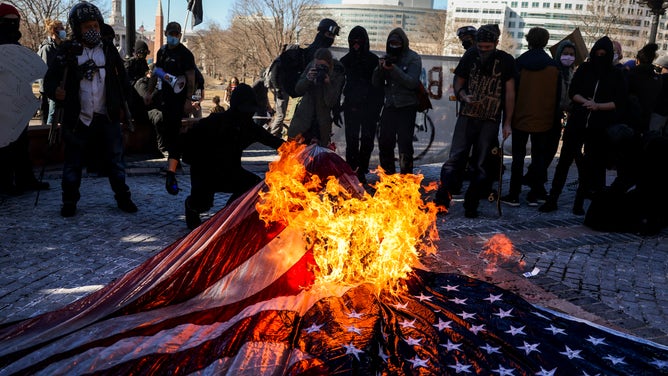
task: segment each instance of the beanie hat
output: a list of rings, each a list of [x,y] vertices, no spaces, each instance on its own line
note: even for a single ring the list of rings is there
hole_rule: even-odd
[[[134,48],[135,52],[146,52],[147,54],[151,52],[150,51],[147,44],[142,40],[136,40]]]
[[[20,19],[20,15],[18,11],[15,7],[10,4],[6,3],[0,3],[0,17],[4,17],[8,15],[13,15],[11,14],[18,16]]]
[[[168,23],[165,29],[165,35],[168,35],[172,32],[176,32],[180,34],[181,34],[181,25],[177,22],[176,22],[173,21]]]
[[[494,42],[498,41],[500,34],[500,30],[498,24],[487,24],[480,27],[477,32],[476,37],[477,42]]]

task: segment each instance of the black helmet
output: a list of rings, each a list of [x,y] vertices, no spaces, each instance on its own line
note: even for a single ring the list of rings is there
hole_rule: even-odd
[[[330,32],[335,35],[338,36],[340,28],[337,23],[333,20],[328,18],[325,18],[320,21],[318,26],[317,31],[322,33],[326,32]]]
[[[80,25],[84,22],[94,20],[98,21],[101,28],[104,23],[102,15],[99,9],[94,5],[86,1],[83,1],[73,6],[69,14],[68,18],[68,22],[72,30],[75,35],[79,35],[81,33],[80,29]]]
[[[150,51],[148,45],[142,40],[136,40],[134,48],[135,52],[140,53],[146,53],[146,54],[150,53]]]
[[[459,28],[458,28],[456,33],[458,38],[460,38],[465,35],[470,35],[475,36],[477,32],[477,29],[473,26],[464,26]]]

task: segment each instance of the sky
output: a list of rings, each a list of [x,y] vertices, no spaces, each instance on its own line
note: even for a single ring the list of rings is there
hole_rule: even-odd
[[[203,22],[194,29],[205,28],[212,23],[217,23],[223,28],[228,26],[231,8],[234,0],[203,0]],[[155,17],[157,8],[158,0],[135,0],[136,22],[137,29],[143,24],[146,31],[154,31]],[[177,21],[183,26],[186,20],[187,6],[187,0],[162,0],[163,15],[166,21]],[[446,5],[447,0],[434,0],[434,7],[437,9],[444,9]],[[341,0],[322,0],[322,4],[340,4]],[[111,0],[103,0],[103,7],[109,11],[111,8]],[[192,30],[192,16],[189,17],[187,26],[188,30]],[[125,17],[125,0],[121,0],[123,15]]]

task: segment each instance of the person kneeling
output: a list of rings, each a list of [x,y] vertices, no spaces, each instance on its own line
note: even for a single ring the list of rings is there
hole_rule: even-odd
[[[257,109],[257,100],[251,87],[246,84],[239,84],[230,97],[230,108],[222,113],[214,113],[200,120],[186,133],[183,160],[190,165],[191,193],[186,199],[185,204],[186,223],[189,229],[193,229],[201,224],[200,213],[207,211],[213,206],[214,194],[218,192],[232,193],[227,204],[232,202],[261,181],[260,177],[242,167],[241,162],[243,150],[253,143],[258,142],[276,149],[282,145],[283,140],[274,136],[262,127],[254,122],[252,118]]]

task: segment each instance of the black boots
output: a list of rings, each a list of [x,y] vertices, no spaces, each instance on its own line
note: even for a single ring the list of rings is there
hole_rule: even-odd
[[[200,214],[195,210],[191,208],[190,203],[190,195],[185,201],[185,215],[187,227],[191,230],[195,229],[197,227],[201,224]]]

